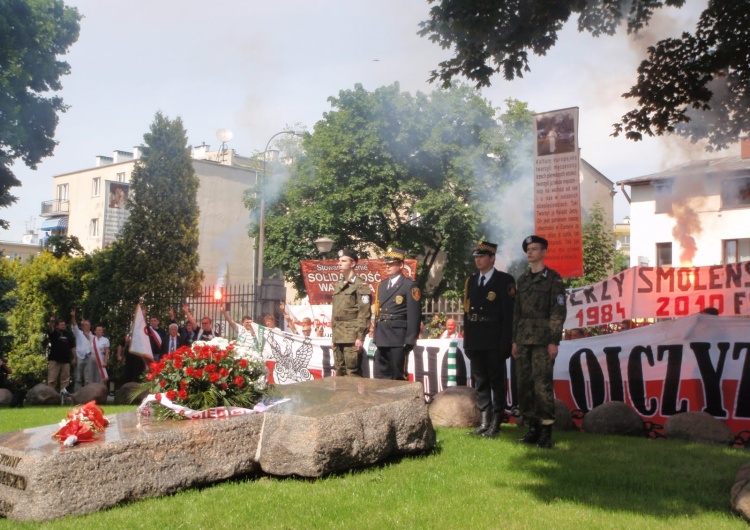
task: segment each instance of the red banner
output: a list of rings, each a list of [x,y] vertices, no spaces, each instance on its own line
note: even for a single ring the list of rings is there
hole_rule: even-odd
[[[304,281],[310,304],[331,304],[334,286],[342,277],[338,267],[338,260],[308,260],[300,262]],[[380,282],[387,277],[384,259],[360,259],[355,269],[355,273],[362,278],[364,282],[370,286],[372,292],[375,293]],[[412,279],[416,279],[417,259],[405,259],[403,273]]]

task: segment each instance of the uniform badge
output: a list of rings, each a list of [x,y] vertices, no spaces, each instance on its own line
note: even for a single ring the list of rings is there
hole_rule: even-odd
[[[509,296],[514,297],[516,293],[516,288],[515,284],[512,283],[508,285],[507,291]]]
[[[370,296],[368,295],[362,295],[361,299],[363,304],[370,304]]]
[[[403,296],[399,295],[397,295],[395,299],[395,303],[398,305],[402,304],[404,301],[404,300]]]
[[[494,291],[490,291],[487,295],[487,299],[490,301],[494,301],[495,300],[497,295],[496,294]]]
[[[413,287],[411,291],[412,296],[415,301],[419,301],[421,298],[421,293],[419,288],[417,287]]]
[[[565,299],[564,295],[558,295],[557,298],[557,304],[560,306],[564,306],[565,304]]]

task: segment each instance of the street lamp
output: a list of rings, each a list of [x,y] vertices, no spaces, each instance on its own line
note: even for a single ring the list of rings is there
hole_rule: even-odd
[[[331,251],[332,247],[335,241],[326,237],[321,237],[314,241],[317,250],[320,254],[324,255]]]
[[[260,193],[261,197],[260,208],[258,251],[255,283],[254,288],[255,288],[256,308],[259,301],[259,288],[262,284],[264,272],[264,265],[265,221],[265,183],[266,177],[267,155],[271,142],[278,136],[285,134],[289,134],[297,136],[304,137],[306,133],[292,130],[284,130],[275,134],[268,140],[263,153],[263,160],[262,173],[260,185]]]

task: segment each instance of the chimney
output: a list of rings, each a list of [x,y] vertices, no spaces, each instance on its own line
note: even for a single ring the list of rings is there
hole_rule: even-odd
[[[131,160],[133,159],[133,153],[125,151],[119,150],[114,150],[112,155],[113,163],[118,163]]]
[[[750,159],[750,136],[740,139],[740,153],[741,159]]]
[[[95,167],[100,167],[112,164],[114,160],[110,157],[101,155],[97,155],[95,158]]]

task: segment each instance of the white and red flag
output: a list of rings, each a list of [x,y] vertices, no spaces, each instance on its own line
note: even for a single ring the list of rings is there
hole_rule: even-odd
[[[154,360],[150,339],[149,341],[150,334],[153,330],[146,323],[140,303],[136,305],[132,336],[132,341],[129,349],[130,353],[136,354],[150,360]]]

